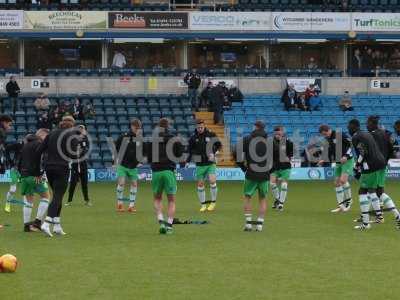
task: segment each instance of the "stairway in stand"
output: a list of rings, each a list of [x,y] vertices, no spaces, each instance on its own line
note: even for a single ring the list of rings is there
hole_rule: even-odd
[[[225,129],[224,125],[215,125],[213,119],[213,112],[196,112],[195,115],[196,119],[203,119],[207,128],[215,133],[221,141],[223,145],[223,148],[217,156],[217,162],[218,166],[227,167],[234,167],[234,162],[232,156],[230,152],[230,141],[226,140]]]

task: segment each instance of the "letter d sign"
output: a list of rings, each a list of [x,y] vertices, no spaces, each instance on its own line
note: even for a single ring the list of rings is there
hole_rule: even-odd
[[[31,84],[31,88],[34,89],[40,89],[41,87],[41,81],[43,80],[37,79],[32,79]]]

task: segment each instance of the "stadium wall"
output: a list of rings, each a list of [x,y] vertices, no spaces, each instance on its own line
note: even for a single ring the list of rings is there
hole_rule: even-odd
[[[180,77],[134,77],[112,78],[95,78],[91,77],[85,78],[59,77],[54,78],[44,77],[20,77],[17,81],[22,90],[23,94],[33,94],[43,92],[50,94],[181,94],[186,93],[187,89]],[[335,95],[342,95],[344,90],[348,90],[351,94],[364,93],[396,94],[400,93],[400,78],[391,78],[387,77],[377,78],[341,77],[343,78],[322,78],[322,90],[324,94]],[[265,93],[281,93],[286,86],[286,78],[273,78],[247,77],[237,78],[222,77],[211,79],[215,80],[219,80],[233,83],[240,88],[242,92],[246,94]],[[4,77],[0,79],[0,93],[5,93],[5,86],[9,78]],[[40,82],[48,82],[48,87],[40,87]],[[378,81],[379,88],[372,87]],[[388,84],[388,87],[382,88],[379,87]],[[203,80],[203,85],[205,85],[207,80]]]

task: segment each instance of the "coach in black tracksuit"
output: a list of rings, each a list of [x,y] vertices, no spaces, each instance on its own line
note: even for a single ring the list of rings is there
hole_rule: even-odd
[[[266,198],[268,193],[270,173],[273,164],[272,159],[272,154],[269,154],[268,148],[272,146],[272,141],[267,140],[267,134],[265,131],[265,126],[263,122],[257,121],[254,126],[254,130],[247,136],[243,140],[243,147],[242,151],[236,150],[234,154],[237,164],[245,173],[244,194],[244,213],[246,222],[244,230],[247,231],[252,231],[252,211],[251,198],[257,191],[259,196],[259,208],[256,231],[262,231],[267,203],[266,202]]]
[[[77,135],[79,135],[80,139],[77,146],[77,156],[75,157],[76,161],[71,164],[71,174],[68,197],[68,205],[72,202],[77,183],[80,181],[81,183],[82,192],[84,199],[86,205],[90,205],[90,202],[88,194],[88,167],[87,162],[85,157],[89,149],[89,139],[88,141],[86,130],[84,126],[80,125],[77,130]]]
[[[54,224],[54,233],[61,235],[65,234],[62,229],[60,223],[60,217],[62,205],[62,200],[68,186],[68,181],[70,172],[69,163],[76,153],[78,141],[77,139],[71,139],[71,136],[75,135],[75,131],[71,129],[75,126],[75,120],[71,117],[64,117],[60,123],[58,128],[50,132],[42,144],[41,151],[46,153],[46,158],[44,162],[46,174],[49,184],[53,192],[53,197],[48,209],[48,214],[41,228],[43,232],[49,236],[52,236],[49,225]]]

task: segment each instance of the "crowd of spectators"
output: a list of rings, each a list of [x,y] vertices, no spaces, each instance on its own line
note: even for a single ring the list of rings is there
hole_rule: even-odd
[[[353,76],[374,76],[377,71],[384,69],[400,69],[400,49],[396,48],[392,51],[383,51],[379,49],[375,49],[368,47],[361,49],[358,48],[354,49],[351,60],[350,65],[351,72]]]
[[[320,110],[322,106],[322,102],[319,96],[320,92],[319,88],[314,85],[315,84],[310,84],[308,88],[304,92],[300,93],[295,90],[294,84],[289,84],[282,94],[281,101],[284,105],[285,110],[289,111],[290,110],[313,111]]]

